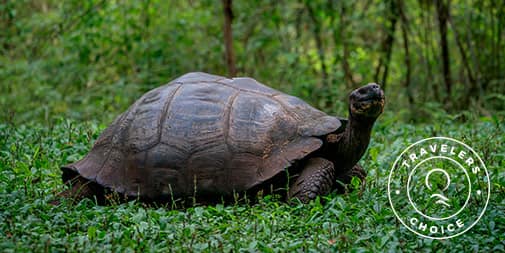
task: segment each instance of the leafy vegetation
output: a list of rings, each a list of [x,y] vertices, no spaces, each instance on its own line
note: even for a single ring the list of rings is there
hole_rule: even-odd
[[[75,205],[65,201],[57,207],[49,204],[63,188],[58,166],[78,159],[86,153],[104,126],[91,123],[84,124],[66,120],[49,127],[38,124],[29,124],[18,127],[0,124],[0,248],[7,252],[30,251],[189,251],[257,251],[272,252],[297,250],[302,251],[350,250],[379,252],[386,251],[486,251],[495,252],[504,250],[505,233],[505,173],[502,169],[505,165],[505,127],[501,122],[486,118],[471,123],[453,124],[449,117],[439,123],[422,125],[395,124],[396,119],[390,114],[376,124],[374,138],[361,164],[369,171],[366,186],[343,195],[332,194],[326,198],[326,202],[315,201],[307,205],[290,205],[267,196],[258,203],[251,205],[242,204],[232,205],[197,206],[184,210],[172,210],[169,206],[147,207],[138,202],[98,206],[91,200],[85,200]],[[387,176],[396,156],[409,144],[419,139],[435,135],[452,136],[471,145],[483,158],[491,175],[492,187],[491,198],[485,215],[471,230],[461,236],[443,241],[423,239],[410,232],[398,222],[389,205],[386,192]]]
[[[236,74],[253,77],[264,83],[304,99],[328,112],[345,112],[345,98],[351,89],[369,82],[379,82],[387,91],[390,110],[408,109],[402,114],[404,120],[430,121],[432,108],[442,108],[452,113],[470,110],[484,116],[503,115],[505,100],[504,42],[505,6],[504,1],[451,1],[450,7],[447,0],[433,1],[364,0],[360,1],[234,1],[232,8],[232,45],[235,52]],[[202,71],[223,75],[228,73],[223,36],[223,5],[214,1],[164,1],[154,0],[136,1],[72,0],[64,1],[42,0],[3,1],[0,6],[0,119],[5,122],[22,123],[34,120],[47,123],[63,116],[76,119],[109,122],[143,93],[189,71]]]

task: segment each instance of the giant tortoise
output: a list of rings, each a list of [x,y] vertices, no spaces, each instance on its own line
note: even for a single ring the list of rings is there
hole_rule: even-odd
[[[372,126],[383,110],[385,98],[379,85],[372,83],[352,91],[349,96],[349,118],[345,119],[328,115],[296,97],[288,95],[264,85],[251,78],[229,78],[203,73],[188,73],[165,85],[147,92],[114,121],[99,137],[91,150],[82,160],[63,166],[63,181],[72,185],[65,194],[80,198],[94,196],[102,200],[105,194],[112,192],[131,198],[156,201],[171,201],[192,198],[199,202],[206,203],[243,193],[251,193],[271,189],[278,189],[288,198],[296,198],[304,202],[329,193],[338,186],[338,182],[349,183],[351,176],[355,175],[363,178],[367,173],[357,164],[369,144]]]

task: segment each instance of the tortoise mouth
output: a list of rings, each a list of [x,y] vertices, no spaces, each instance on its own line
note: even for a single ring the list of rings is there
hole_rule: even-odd
[[[381,91],[379,92],[373,93],[357,99],[357,102],[367,103],[371,103],[383,101],[385,98],[384,94],[381,89]]]
[[[382,113],[383,111],[385,100],[382,96],[381,98],[372,98],[356,102],[356,103],[352,104],[351,111],[353,111],[355,115],[356,114],[363,115],[371,117],[375,117]]]

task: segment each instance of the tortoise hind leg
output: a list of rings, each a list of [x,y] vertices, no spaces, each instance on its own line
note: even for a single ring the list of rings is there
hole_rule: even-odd
[[[290,187],[288,194],[288,198],[298,198],[301,202],[306,203],[318,196],[327,195],[332,189],[333,184],[335,180],[335,172],[333,163],[323,158],[312,158],[307,161],[301,174]]]
[[[351,183],[352,178],[355,177],[359,178],[363,184],[365,183],[365,179],[367,175],[367,172],[358,164],[356,164],[348,171],[344,173],[336,175],[337,184],[336,185],[337,191],[340,193],[344,193],[346,190],[346,186]]]
[[[74,204],[86,198],[92,199],[96,198],[97,201],[100,205],[105,203],[105,189],[96,183],[84,178],[78,175],[70,179],[66,183],[68,184],[69,188],[58,194],[58,198],[64,198],[71,199]],[[61,200],[57,200],[52,202],[52,204],[59,204]]]

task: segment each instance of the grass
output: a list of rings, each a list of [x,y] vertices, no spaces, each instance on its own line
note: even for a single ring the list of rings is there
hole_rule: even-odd
[[[19,126],[0,124],[0,249],[5,252],[41,252],[76,251],[85,252],[108,251],[134,252],[169,251],[245,252],[254,251],[272,252],[287,251],[338,251],[371,252],[407,251],[496,252],[505,250],[505,139],[505,127],[502,120],[489,118],[476,119],[468,123],[455,122],[446,116],[436,123],[421,125],[398,123],[393,115],[385,115],[376,125],[370,146],[361,163],[369,172],[366,185],[362,191],[357,190],[343,195],[331,194],[323,204],[316,200],[308,204],[289,205],[267,196],[255,205],[238,204],[234,205],[197,206],[184,210],[174,210],[164,207],[147,207],[137,201],[107,206],[98,206],[90,199],[72,205],[68,200],[57,206],[48,204],[63,187],[58,166],[81,158],[90,148],[93,142],[105,126],[94,123],[84,123],[62,120],[48,126],[32,123]],[[484,160],[490,173],[492,185],[490,202],[485,214],[477,225],[462,236],[446,240],[433,240],[420,238],[403,227],[395,217],[389,205],[386,192],[387,176],[396,156],[410,143],[425,137],[448,136],[461,140],[474,148]]]

